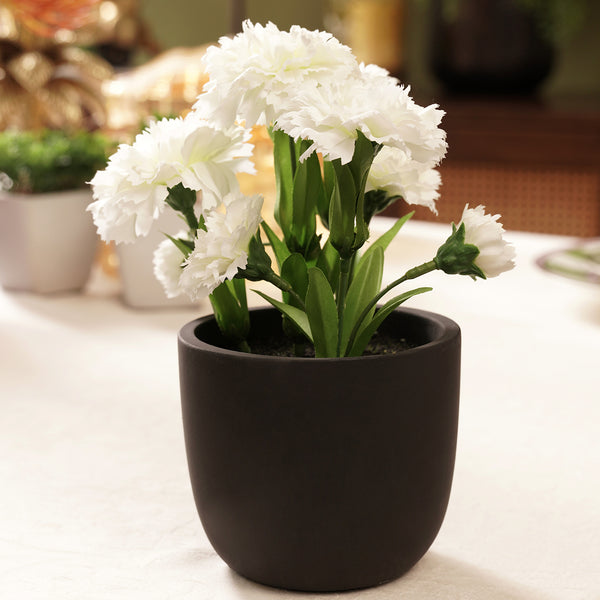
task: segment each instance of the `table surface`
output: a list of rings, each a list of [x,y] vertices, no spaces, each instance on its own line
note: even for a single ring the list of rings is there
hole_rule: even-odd
[[[233,573],[214,553],[197,518],[187,472],[179,401],[176,335],[180,326],[209,309],[207,303],[197,309],[135,310],[121,303],[117,290],[96,273],[85,294],[52,296],[0,291],[0,597],[15,599],[131,599],[257,600],[300,596],[257,585]],[[300,597],[424,600],[600,600],[600,287],[546,273],[536,266],[535,257],[571,244],[570,238],[522,233],[508,233],[518,252],[517,269],[485,282],[433,272],[418,285],[433,285],[435,291],[411,300],[408,304],[443,313],[459,322],[463,335],[461,411],[455,477],[448,511],[438,537],[425,557],[404,577],[378,588],[338,595],[304,595]],[[385,278],[431,258],[450,229],[436,224],[413,222],[406,226],[389,250]],[[375,228],[388,225],[380,218]]]

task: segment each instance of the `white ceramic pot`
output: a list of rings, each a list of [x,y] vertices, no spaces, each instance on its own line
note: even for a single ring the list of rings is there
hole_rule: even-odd
[[[90,213],[85,210],[92,198],[90,189],[79,189],[41,194],[17,194],[0,192],[0,281],[5,288],[40,293],[50,293],[80,290],[88,280],[99,241]]]
[[[195,305],[185,296],[168,299],[162,286],[154,276],[153,267],[153,255],[156,248],[165,238],[164,232],[173,235],[185,228],[184,224],[174,211],[167,210],[154,223],[148,236],[139,239],[132,243],[126,244],[119,244],[116,248],[122,284],[122,296],[125,303],[134,308],[190,307]]]

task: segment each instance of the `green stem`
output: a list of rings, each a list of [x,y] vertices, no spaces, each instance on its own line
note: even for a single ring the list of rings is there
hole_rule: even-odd
[[[435,259],[408,270],[403,276],[395,280],[383,289],[369,302],[361,313],[353,328],[348,341],[347,348],[352,348],[355,339],[364,320],[373,307],[376,305],[379,300],[395,287],[408,280],[413,279],[438,269]]]
[[[300,308],[305,311],[305,304],[303,300],[287,281],[278,276],[275,272],[271,271],[264,274],[264,280],[274,285],[279,289],[291,295],[295,300]]]
[[[353,260],[353,256],[346,258],[340,258],[340,272],[337,297],[338,329],[337,357],[340,356],[341,350],[343,326],[345,307],[346,297],[348,289],[350,272]]]
[[[183,212],[184,217],[194,236],[195,237],[200,225],[198,220],[192,207],[190,209]]]
[[[294,177],[296,172],[296,148],[294,139],[290,136],[288,136],[288,140],[291,163],[292,181]]]

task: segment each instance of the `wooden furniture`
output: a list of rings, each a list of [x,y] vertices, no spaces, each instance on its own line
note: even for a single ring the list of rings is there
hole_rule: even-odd
[[[449,151],[440,168],[443,183],[436,217],[426,209],[418,208],[415,218],[445,222],[458,220],[466,203],[473,207],[483,203],[491,213],[502,213],[502,221],[507,229],[591,237],[600,235],[600,98],[560,100],[514,99],[464,99],[447,97],[436,100],[447,113],[442,125],[447,132]],[[397,212],[406,212],[406,206],[400,203],[391,208]]]

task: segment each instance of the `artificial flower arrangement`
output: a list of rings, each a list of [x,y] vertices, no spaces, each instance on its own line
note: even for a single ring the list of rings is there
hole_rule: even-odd
[[[437,269],[482,279],[495,276],[513,267],[514,249],[504,241],[502,225],[481,206],[465,209],[460,222],[432,259],[412,269],[382,289],[384,251],[410,215],[403,217],[365,250],[371,218],[399,199],[434,210],[441,178],[436,168],[447,150],[445,133],[439,126],[444,113],[435,105],[421,107],[412,100],[408,89],[378,66],[359,64],[350,49],[329,34],[294,26],[286,33],[271,23],[264,26],[246,21],[241,33],[208,49],[203,61],[210,78],[192,110],[184,118],[166,119],[151,124],[131,145],[121,145],[104,169],[91,180],[95,201],[89,206],[102,239],[127,243],[147,234],[154,220],[167,208],[177,211],[186,227],[175,236],[168,236],[155,252],[154,271],[170,298],[184,293],[194,300],[209,296],[220,331],[233,347],[251,352],[247,340],[250,324],[245,281],[267,281],[282,292],[280,298],[257,292],[282,313],[284,329],[302,356],[307,342],[317,357],[361,356],[384,319],[405,300],[432,288],[420,287],[405,291],[379,305],[381,298],[401,284]],[[251,129],[256,124],[268,126],[272,141],[277,194],[274,215],[278,228],[273,228],[261,219],[262,196],[241,194],[236,173],[253,173]]]

